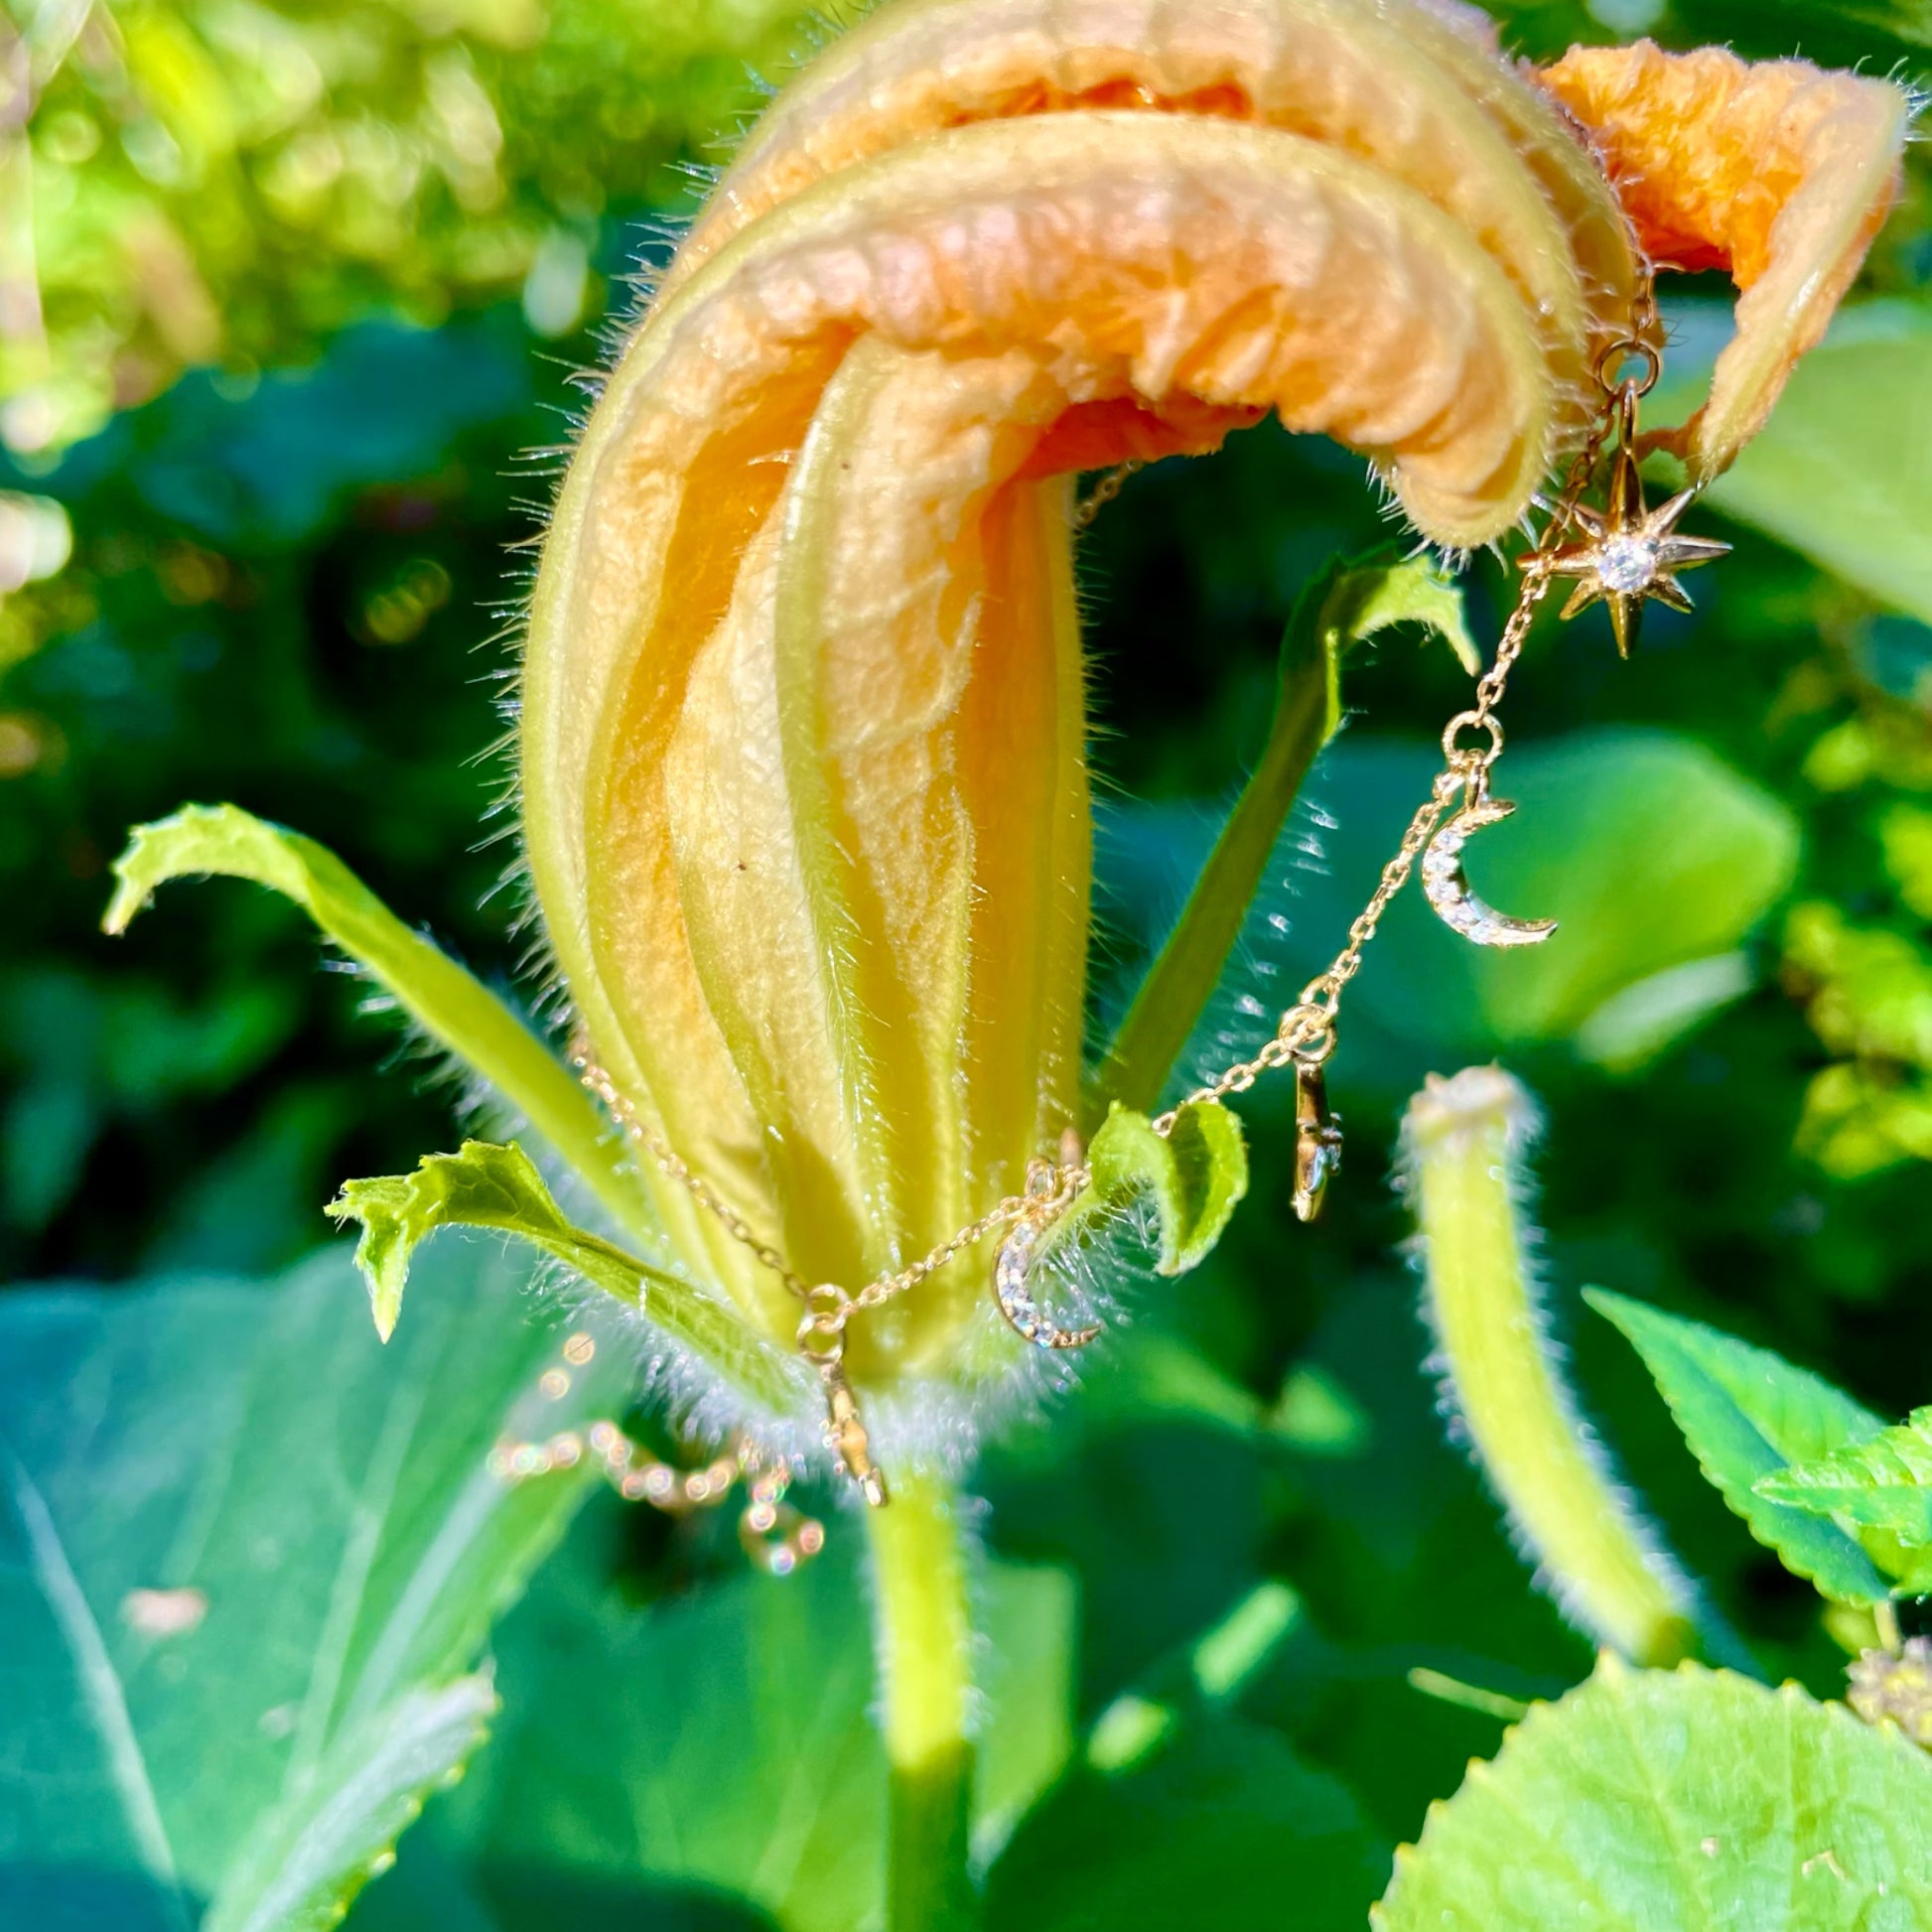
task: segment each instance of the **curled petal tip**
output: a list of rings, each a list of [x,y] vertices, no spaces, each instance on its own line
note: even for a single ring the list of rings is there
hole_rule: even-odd
[[[1665,266],[1727,270],[1739,291],[1734,338],[1719,357],[1709,398],[1678,437],[1679,452],[1699,483],[1723,472],[1762,426],[1797,360],[1820,340],[1900,191],[1900,161],[1912,110],[1910,94],[1893,82],[1792,60],[1752,64],[1717,47],[1672,55],[1643,40],[1627,48],[1574,49],[1539,77],[1590,133],[1647,252]]]

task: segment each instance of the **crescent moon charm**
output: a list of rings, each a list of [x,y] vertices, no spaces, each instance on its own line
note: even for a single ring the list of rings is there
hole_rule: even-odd
[[[1557,920],[1518,920],[1497,912],[1470,890],[1463,868],[1463,849],[1470,834],[1508,818],[1516,809],[1514,802],[1479,796],[1468,802],[1443,825],[1425,848],[1420,867],[1423,890],[1433,909],[1446,923],[1475,943],[1506,948],[1541,943],[1557,929]]]
[[[1031,1200],[998,1251],[993,1276],[996,1302],[1004,1317],[1026,1340],[1047,1350],[1071,1350],[1086,1346],[1101,1333],[1100,1323],[1072,1329],[1059,1327],[1035,1301],[1028,1282],[1038,1241],[1070,1202],[1057,1194]]]

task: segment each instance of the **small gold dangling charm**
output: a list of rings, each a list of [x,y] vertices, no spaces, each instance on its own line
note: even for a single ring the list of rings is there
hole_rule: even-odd
[[[996,1303],[1004,1318],[1027,1340],[1048,1350],[1070,1350],[1086,1346],[1101,1333],[1100,1323],[1072,1329],[1058,1327],[1035,1301],[1028,1281],[1039,1239],[1068,1208],[1078,1190],[1066,1180],[1066,1171],[1042,1160],[1034,1160],[1028,1169],[1028,1199],[1016,1223],[1000,1246],[992,1273]]]
[[[1698,494],[1695,487],[1680,491],[1653,510],[1647,508],[1634,447],[1638,384],[1625,384],[1617,399],[1618,445],[1612,461],[1604,509],[1600,512],[1579,502],[1571,512],[1588,540],[1556,553],[1547,566],[1553,575],[1580,579],[1560,615],[1568,621],[1600,599],[1606,605],[1619,654],[1627,658],[1638,639],[1642,608],[1652,598],[1681,613],[1693,612],[1693,602],[1677,583],[1673,573],[1722,558],[1732,547],[1720,541],[1677,534],[1673,527]]]
[[[1505,915],[1487,904],[1469,886],[1462,859],[1469,836],[1514,814],[1515,803],[1490,797],[1490,771],[1503,753],[1503,732],[1492,711],[1476,710],[1462,712],[1449,722],[1442,737],[1447,766],[1436,782],[1436,809],[1444,810],[1460,786],[1462,802],[1428,839],[1421,852],[1419,871],[1423,894],[1441,920],[1475,944],[1515,948],[1542,942],[1558,928],[1555,920],[1524,920]],[[1462,732],[1479,728],[1488,735],[1486,750],[1461,746]]]
[[[1328,1182],[1340,1169],[1343,1144],[1340,1120],[1326,1106],[1324,1055],[1296,1058],[1296,1142],[1292,1205],[1297,1218],[1304,1223],[1312,1222],[1320,1213]]]
[[[818,1373],[827,1395],[827,1417],[823,1436],[845,1475],[859,1486],[869,1506],[884,1507],[891,1501],[885,1476],[871,1458],[868,1433],[843,1366],[846,1320],[853,1303],[837,1285],[825,1284],[811,1290],[797,1332],[797,1349]]]
[[[1516,947],[1540,943],[1557,931],[1557,920],[1521,920],[1498,912],[1473,892],[1464,873],[1462,854],[1467,840],[1474,832],[1504,820],[1516,810],[1515,802],[1489,798],[1484,790],[1478,790],[1437,832],[1424,850],[1421,866],[1422,888],[1431,906],[1449,926],[1478,945]]]

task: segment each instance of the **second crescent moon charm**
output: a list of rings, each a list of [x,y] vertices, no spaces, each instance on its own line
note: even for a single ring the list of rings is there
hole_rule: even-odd
[[[1069,1203],[1063,1197],[1041,1197],[1030,1202],[1022,1216],[999,1247],[994,1269],[995,1300],[1005,1319],[1028,1341],[1047,1350],[1071,1350],[1086,1346],[1102,1332],[1099,1323],[1072,1329],[1059,1327],[1039,1306],[1031,1289],[1029,1278],[1037,1242]]]
[[[1557,930],[1557,920],[1519,920],[1497,912],[1471,891],[1463,869],[1463,850],[1469,835],[1509,817],[1516,809],[1514,802],[1481,796],[1465,804],[1440,828],[1425,849],[1420,867],[1423,890],[1432,907],[1446,923],[1475,943],[1509,948],[1540,943]]]

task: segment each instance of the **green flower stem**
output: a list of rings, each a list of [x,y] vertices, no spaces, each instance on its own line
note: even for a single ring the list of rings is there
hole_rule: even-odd
[[[896,1476],[891,1505],[866,1512],[872,1550],[884,1732],[891,1777],[887,1932],[964,1932],[979,1921],[978,1902],[968,1866],[973,1748],[968,1732],[973,1638],[966,1568],[956,1492],[937,1474]]]
[[[1545,1330],[1526,1229],[1517,1205],[1526,1185],[1523,1150],[1536,1125],[1535,1107],[1520,1084],[1496,1067],[1480,1067],[1431,1082],[1411,1105],[1405,1128],[1406,1184],[1419,1226],[1428,1306],[1449,1387],[1470,1447],[1548,1586],[1568,1612],[1600,1641],[1647,1666],[1674,1664],[1695,1646],[1688,1591],[1618,1486],[1580,1418]]]
[[[1360,559],[1335,559],[1306,586],[1290,618],[1280,653],[1278,695],[1267,742],[1185,903],[1086,1088],[1083,1126],[1089,1136],[1101,1126],[1114,1103],[1152,1113],[1222,976],[1285,823],[1314,759],[1341,721],[1340,664],[1349,646],[1393,624],[1419,624],[1444,637],[1472,678],[1481,662],[1464,621],[1459,593],[1422,559],[1401,557],[1392,545]]]
[[[1313,674],[1284,680],[1274,729],[1254,773],[1242,791],[1188,897],[1185,907],[1146,977],[1092,1080],[1087,1109],[1087,1132],[1092,1133],[1115,1102],[1143,1111],[1153,1110],[1213,992],[1236,942],[1287,816],[1328,730],[1328,683],[1317,667]]]

